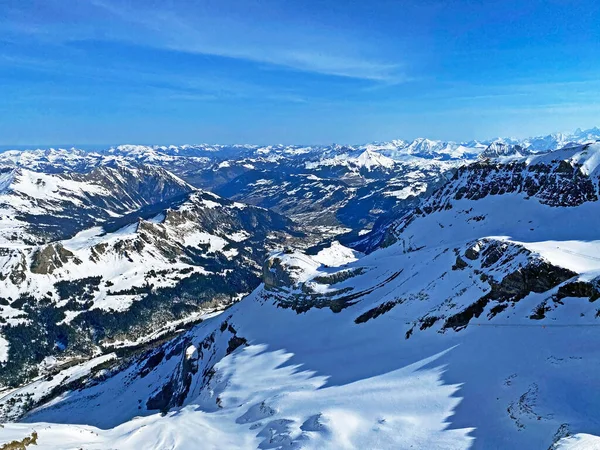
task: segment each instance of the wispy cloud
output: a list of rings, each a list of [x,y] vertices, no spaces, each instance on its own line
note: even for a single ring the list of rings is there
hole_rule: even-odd
[[[248,100],[278,103],[305,104],[310,100],[290,89],[267,86],[228,77],[203,74],[167,71],[158,71],[121,62],[115,62],[109,67],[97,67],[67,60],[56,60],[27,57],[17,57],[0,53],[0,67],[4,66],[17,67],[44,74],[39,83],[28,83],[27,87],[14,93],[9,92],[4,97],[4,103],[12,105],[44,101],[91,100],[95,96],[86,87],[89,83],[97,90],[99,85],[107,86],[109,93],[116,88],[121,102],[127,101],[142,104],[148,101],[156,102],[161,100],[177,102],[212,102]],[[79,86],[79,90],[90,93],[85,96],[72,94],[75,86],[62,85],[64,89],[56,86],[49,92],[46,77],[74,78],[84,82],[83,87]]]
[[[349,32],[333,33],[329,30],[305,23],[299,25],[288,19],[283,23],[261,23],[255,16],[241,17],[232,14],[225,1],[220,8],[206,10],[199,8],[190,8],[186,10],[161,8],[148,10],[138,3],[125,8],[122,2],[117,3],[107,0],[93,0],[94,4],[110,11],[122,19],[139,24],[155,35],[156,40],[150,39],[146,44],[162,46],[175,50],[240,59],[261,63],[271,64],[298,70],[338,76],[387,82],[401,78],[398,64],[385,62],[357,54],[365,50],[365,44],[356,41]]]
[[[13,21],[9,28],[12,34],[24,33],[37,38],[62,42],[81,39],[103,39],[127,42],[137,45],[190,53],[245,60],[250,62],[317,74],[365,80],[381,83],[398,83],[406,78],[398,61],[388,61],[380,55],[377,46],[357,37],[349,30],[319,26],[314,22],[298,20],[288,16],[281,20],[270,20],[266,24],[259,18],[264,12],[260,2],[237,2],[230,0],[219,2],[179,2],[175,8],[171,2],[96,0],[80,2],[48,0],[46,8],[55,8],[50,16],[59,16],[64,13],[64,22],[48,21],[43,17],[33,23]],[[18,18],[19,14],[13,11],[12,16]]]

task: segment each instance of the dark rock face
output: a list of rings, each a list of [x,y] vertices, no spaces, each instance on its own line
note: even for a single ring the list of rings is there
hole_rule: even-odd
[[[459,330],[467,326],[471,319],[480,317],[488,303],[490,299],[486,297],[482,297],[459,313],[452,316],[447,319],[444,325],[444,328],[452,328],[456,330]]]
[[[198,371],[198,353],[194,346],[188,347],[181,355],[181,361],[178,366],[178,369],[166,383],[151,397],[147,400],[146,404],[147,410],[160,410],[163,414],[173,407],[182,405],[188,395],[194,376]],[[151,360],[154,366],[153,369],[160,364],[164,355],[165,349],[161,348],[158,353],[152,356],[144,368],[145,371]],[[142,377],[147,372],[142,372]],[[181,351],[181,348],[176,349]]]
[[[298,314],[306,312],[314,308],[320,309],[325,308],[329,308],[332,312],[337,313],[355,304],[363,297],[384,286],[399,276],[402,271],[394,272],[394,273],[387,278],[372,286],[363,290],[359,291],[351,287],[346,287],[324,293],[315,292],[305,283],[300,283],[300,288],[293,292],[288,291],[290,290],[276,289],[267,295],[275,301],[278,307],[292,309]],[[327,277],[317,277],[311,279],[315,281],[319,278],[327,284],[331,284],[332,288],[339,281],[345,280],[363,273],[364,268],[355,268],[357,269],[344,271],[341,276]],[[283,295],[279,294],[283,291]]]
[[[228,345],[226,352],[226,354],[230,354],[238,348],[243,345],[247,345],[247,341],[244,337],[234,336],[229,340]]]
[[[464,255],[467,259],[471,260],[475,260],[479,258],[479,250],[476,249],[472,247],[466,250]]]
[[[358,324],[365,323],[372,319],[374,319],[386,313],[391,310],[397,305],[401,303],[401,301],[388,301],[362,314],[355,319],[355,323]]]
[[[508,244],[496,241],[493,241],[486,246],[482,253],[482,259],[481,266],[484,268],[488,268],[495,264],[504,256],[506,252],[507,245]],[[526,251],[524,248],[522,251]]]
[[[292,286],[294,283],[294,279],[292,278],[288,268],[283,265],[280,258],[275,257],[266,259],[263,265],[262,276],[263,281],[267,289],[279,288]]]
[[[454,266],[453,265],[452,270],[461,270],[469,266],[468,265],[460,256],[457,256],[456,259]]]
[[[76,264],[80,264],[81,262],[72,252],[66,249],[59,243],[49,245],[34,253],[30,269],[32,273],[39,274],[52,274],[56,269],[61,267],[70,260],[73,260]]]
[[[527,266],[504,277],[500,283],[491,283],[491,290],[488,297],[493,300],[506,301],[519,301],[531,292],[538,293],[545,292],[578,274],[570,270],[556,266],[544,261],[542,261]]]
[[[564,160],[552,165],[546,164],[527,165],[522,162],[503,164],[488,162],[478,162],[458,170],[451,183],[438,193],[431,203],[434,210],[441,209],[443,203],[442,199],[448,197],[458,200],[463,198],[475,200],[491,195],[501,195],[509,193],[523,193],[530,197],[536,197],[541,203],[551,206],[577,206],[587,202],[598,200],[597,190],[598,186],[587,176],[582,172],[580,167],[571,165]]]
[[[507,302],[517,302],[532,292],[537,293],[543,293],[572,278],[578,274],[567,269],[555,266],[545,261],[535,261],[507,275],[499,283],[489,279],[491,289],[487,294],[460,312],[448,318],[443,327],[459,330],[467,326],[471,319],[480,317],[490,301]],[[493,315],[500,311],[496,310]]]
[[[19,263],[14,266],[13,267],[8,275],[8,277],[13,284],[17,286],[21,285],[27,278],[26,274],[27,268],[27,261],[25,255],[21,254],[19,259],[20,259]],[[0,279],[6,279],[6,274],[0,275]]]
[[[164,413],[168,412],[171,406],[171,400],[173,396],[175,387],[174,384],[174,380],[169,381],[169,382],[162,386],[161,390],[152,397],[146,402],[146,406],[148,410],[159,410]]]
[[[560,287],[555,297],[558,300],[568,297],[587,297],[591,303],[600,298],[600,290],[596,282],[576,281],[574,282],[568,283]]]
[[[239,335],[232,325],[225,320],[221,325],[199,342],[195,342],[185,335],[161,346],[151,354],[140,357],[137,372],[141,377],[145,377],[151,370],[159,370],[163,362],[172,358],[181,358],[175,370],[171,372],[168,380],[156,389],[146,402],[146,409],[151,410],[159,410],[163,413],[174,407],[182,406],[188,397],[193,383],[198,386],[204,386],[209,383],[215,372],[213,366],[221,358],[232,353],[238,348],[247,344],[247,340]]]

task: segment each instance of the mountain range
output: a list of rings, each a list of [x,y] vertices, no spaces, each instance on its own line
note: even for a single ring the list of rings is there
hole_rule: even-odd
[[[317,228],[315,232],[322,233],[325,226],[332,236],[348,234],[344,241],[352,241],[358,234],[370,231],[378,221],[383,222],[414,207],[415,200],[427,195],[444,181],[449,171],[465,163],[483,158],[522,156],[561,148],[571,142],[584,144],[600,139],[600,128],[577,130],[572,134],[557,133],[546,136],[519,140],[506,138],[482,142],[474,141],[463,143],[439,141],[420,138],[410,142],[399,140],[355,146],[241,145],[209,145],[157,146],[122,145],[95,152],[72,149],[57,149],[22,151],[7,151],[0,154],[0,165],[5,172],[14,167],[47,174],[76,173],[85,174],[99,167],[134,167],[139,164],[159,166],[197,188],[206,189],[229,198],[267,208]]]
[[[600,428],[595,419],[600,408],[596,385],[600,284],[600,129],[538,138],[457,144],[423,139],[353,146],[199,146],[165,147],[119,146],[95,154],[74,149],[0,153],[0,390],[0,444],[30,445],[32,441],[41,448],[180,448],[336,449],[341,448],[540,448],[549,449],[598,448]]]

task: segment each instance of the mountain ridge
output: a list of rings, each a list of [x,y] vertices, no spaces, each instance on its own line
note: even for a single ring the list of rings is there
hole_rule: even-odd
[[[512,145],[517,145],[535,152],[559,149],[569,144],[600,140],[600,126],[583,130],[579,128],[570,133],[558,132],[547,135],[523,138],[498,137],[486,140],[456,141],[435,140],[419,137],[412,140],[397,139],[385,142],[376,142],[354,145],[298,145],[214,144],[154,145],[123,144],[106,148],[101,151],[91,151],[79,150],[75,147],[68,149],[6,150],[0,152],[0,163],[17,162],[24,152],[34,152],[38,159],[46,158],[48,162],[67,156],[70,151],[79,156],[92,155],[135,156],[149,161],[160,156],[204,157],[224,152],[222,156],[229,157],[247,155],[253,153],[266,155],[271,154],[308,154],[325,150],[342,153],[350,149],[361,149],[393,154],[420,155],[446,155],[453,159],[460,159],[465,151],[471,151],[472,157],[496,141]]]

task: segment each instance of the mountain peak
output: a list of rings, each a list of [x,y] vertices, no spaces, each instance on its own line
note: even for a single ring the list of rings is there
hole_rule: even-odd
[[[493,158],[513,156],[516,157],[521,157],[530,154],[528,150],[517,144],[510,144],[501,139],[498,139],[491,143],[479,156],[479,158]]]
[[[393,167],[395,163],[394,160],[383,155],[370,149],[367,149],[359,155],[356,161],[358,166],[367,168],[369,170],[376,167],[380,167],[389,168]]]

